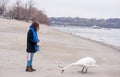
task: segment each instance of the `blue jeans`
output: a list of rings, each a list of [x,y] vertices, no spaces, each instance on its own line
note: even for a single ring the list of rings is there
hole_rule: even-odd
[[[28,61],[27,59],[27,64],[28,68],[30,66],[32,66],[32,64],[34,53],[28,53],[31,55],[27,56],[29,55],[26,56],[30,59]]]

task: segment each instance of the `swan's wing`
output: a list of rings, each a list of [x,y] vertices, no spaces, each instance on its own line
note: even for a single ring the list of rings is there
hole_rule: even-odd
[[[87,58],[83,58],[74,63],[74,64],[78,65],[91,66],[95,66],[96,61],[93,59],[89,57],[85,57]]]

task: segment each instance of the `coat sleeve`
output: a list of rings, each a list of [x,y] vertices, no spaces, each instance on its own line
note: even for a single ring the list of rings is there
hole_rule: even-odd
[[[32,44],[37,44],[37,42],[34,42],[33,37],[33,33],[30,29],[28,32],[28,38],[29,42],[34,43]]]

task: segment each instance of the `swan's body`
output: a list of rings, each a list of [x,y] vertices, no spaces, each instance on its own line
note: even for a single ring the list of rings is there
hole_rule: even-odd
[[[74,63],[70,64],[63,68],[61,73],[65,72],[63,71],[69,68],[71,66],[79,66],[83,67],[82,71],[83,73],[85,68],[86,70],[85,72],[87,72],[87,69],[90,67],[93,67],[97,65],[95,65],[96,61],[92,58],[90,57],[87,57],[83,58]]]

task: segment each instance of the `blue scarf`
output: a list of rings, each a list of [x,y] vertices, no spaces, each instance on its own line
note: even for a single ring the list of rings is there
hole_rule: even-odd
[[[30,29],[33,33],[33,41],[37,43],[38,42],[39,42],[37,31],[38,30],[35,30],[34,26],[30,26]],[[35,50],[38,51],[39,51],[39,46],[37,45],[33,45],[35,46]]]

